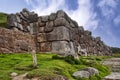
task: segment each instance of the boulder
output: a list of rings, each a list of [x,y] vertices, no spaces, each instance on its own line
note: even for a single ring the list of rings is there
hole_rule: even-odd
[[[90,74],[88,71],[77,71],[72,74],[72,75],[77,78],[89,78]]]
[[[83,78],[81,77],[88,78],[93,75],[99,75],[99,71],[97,69],[90,67],[86,68],[80,70],[73,73],[73,76],[77,78]]]
[[[98,75],[99,73],[100,72],[96,69],[92,67],[88,67],[81,70],[87,71],[91,74],[89,75]]]

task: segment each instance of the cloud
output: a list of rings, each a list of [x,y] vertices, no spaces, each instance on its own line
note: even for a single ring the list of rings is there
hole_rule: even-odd
[[[80,26],[84,26],[85,29],[93,30],[97,28],[98,24],[98,20],[96,18],[95,20],[96,14],[97,13],[93,12],[92,7],[93,7],[91,3],[91,0],[76,0],[78,3],[77,9],[75,10],[71,10],[68,8],[68,4],[64,1],[66,0],[25,0],[27,4],[31,5],[33,8],[33,12],[34,10],[37,14],[38,12],[38,15],[48,15],[52,12],[55,12],[60,9],[63,9],[70,17],[76,21],[77,21]],[[88,25],[89,23],[89,27]]]
[[[118,16],[114,19],[114,24],[116,25],[120,25],[120,15]]]
[[[115,15],[114,11],[115,12],[114,10],[117,6],[117,0],[100,0],[100,3],[99,1],[98,5],[100,8],[102,12],[102,15],[106,17],[106,18],[110,18],[110,17]]]

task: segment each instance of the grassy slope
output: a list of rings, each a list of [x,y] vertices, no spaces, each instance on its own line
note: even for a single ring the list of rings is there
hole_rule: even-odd
[[[99,60],[100,61],[105,57],[82,57],[80,58],[81,62],[82,63],[75,65],[77,64],[71,64],[65,61],[66,60],[58,59],[52,59],[52,56],[56,54],[37,54],[38,66],[38,68],[36,69],[32,68],[32,58],[31,54],[3,54],[5,55],[1,54],[0,55],[0,80],[9,80],[10,78],[10,76],[9,76],[11,72],[16,72],[20,74],[27,72],[30,74],[27,76],[53,76],[57,74],[63,75],[67,77],[71,80],[77,80],[72,77],[72,73],[82,68],[84,68],[88,66],[91,66],[96,68],[100,71],[100,75],[97,79],[97,77],[92,76],[91,79],[84,79],[86,80],[98,80],[98,78],[101,77],[105,76],[105,75],[109,74],[109,72],[108,68],[99,64]],[[82,80],[83,80],[83,79],[79,79]]]
[[[0,13],[0,27],[5,27],[6,25],[7,18],[7,14],[3,13]]]

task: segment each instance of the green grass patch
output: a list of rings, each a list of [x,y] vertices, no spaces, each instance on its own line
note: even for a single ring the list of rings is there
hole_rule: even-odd
[[[3,13],[0,13],[0,27],[6,27],[7,18],[7,14]]]
[[[120,53],[116,53],[112,55],[113,57],[120,58]]]
[[[77,60],[70,56],[66,57],[57,56],[56,54],[37,54],[37,57],[38,67],[36,68],[33,67],[32,56],[33,55],[29,54],[25,53],[27,54],[0,54],[0,79],[4,80],[8,80],[12,79],[10,77],[10,73],[13,72],[17,72],[18,74],[22,74],[28,72],[28,77],[36,77],[34,76],[39,77],[37,76],[44,77],[48,77],[46,76],[52,77],[56,75],[62,75],[70,79],[71,80],[98,80],[103,79],[101,78],[109,74],[109,69],[105,66],[104,66],[99,63],[103,58],[99,57],[93,57],[95,56],[87,57],[81,57],[79,58],[81,59]],[[92,76],[88,79],[76,79],[71,75],[76,71],[86,67],[90,67],[89,66],[96,68],[99,70],[100,74],[99,76]]]

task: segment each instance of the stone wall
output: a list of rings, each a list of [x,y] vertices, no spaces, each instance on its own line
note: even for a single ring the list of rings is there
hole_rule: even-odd
[[[31,47],[34,49],[36,48],[34,41],[34,36],[28,34],[18,31],[11,30],[2,28],[0,28],[0,53],[11,53],[16,52],[14,53],[28,52],[30,46]]]
[[[35,47],[37,52],[53,52],[58,53],[64,55],[73,55],[75,56],[79,54],[82,55],[111,55],[111,51],[109,47],[104,44],[103,41],[101,41],[100,37],[94,38],[93,36],[92,38],[92,33],[90,31],[86,30],[81,26],[78,25],[76,21],[72,20],[64,11],[60,10],[55,13],[51,13],[50,15],[44,16],[39,16],[35,13],[34,12],[30,12],[26,9],[23,9],[20,13],[12,14],[9,15],[7,20],[7,28],[10,29],[15,30],[13,31],[19,32],[22,34],[27,34],[30,36],[34,36]],[[12,52],[18,52],[16,51],[12,50],[14,51]]]

